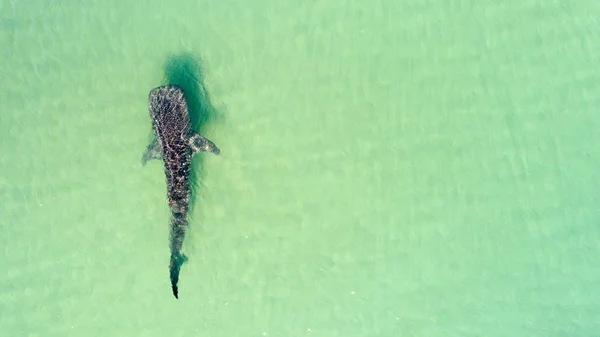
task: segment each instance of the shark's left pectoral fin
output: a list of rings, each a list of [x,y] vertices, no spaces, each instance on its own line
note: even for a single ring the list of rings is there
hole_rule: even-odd
[[[156,139],[157,138],[154,138],[145,151],[141,159],[142,165],[145,165],[148,161],[156,159],[161,159],[161,150],[160,145]]]
[[[193,155],[202,152],[210,152],[216,155],[220,155],[220,149],[211,141],[203,137],[196,133],[194,133],[189,140],[189,145],[192,150]]]

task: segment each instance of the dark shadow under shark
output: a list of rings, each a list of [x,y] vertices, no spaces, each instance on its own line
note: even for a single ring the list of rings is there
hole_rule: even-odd
[[[195,130],[200,131],[214,115],[216,111],[212,106],[203,84],[203,75],[198,62],[191,55],[183,55],[170,58],[165,65],[165,71],[167,84],[151,90],[148,96],[149,113],[152,124],[153,137],[142,157],[142,164],[145,165],[150,160],[162,158],[167,185],[168,204],[171,211],[169,239],[169,245],[171,254],[169,269],[173,295],[178,298],[178,284],[180,268],[187,259],[182,252],[182,245],[188,225],[188,214],[194,199],[192,185],[196,177],[191,167],[193,157],[200,152],[210,152],[219,156],[221,150],[211,141],[199,135]]]

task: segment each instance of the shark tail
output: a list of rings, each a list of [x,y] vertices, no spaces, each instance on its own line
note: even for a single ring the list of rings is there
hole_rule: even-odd
[[[177,286],[179,279],[179,275],[181,266],[187,261],[187,257],[183,253],[179,252],[176,252],[171,254],[169,270],[170,272],[170,278],[172,287],[173,295],[178,299],[178,286]]]
[[[178,299],[178,289],[177,285],[179,280],[179,275],[181,267],[187,260],[187,258],[181,251],[187,225],[184,213],[178,212],[173,212],[173,216],[171,220],[170,247],[171,254],[169,267],[171,284],[172,286],[173,295]]]

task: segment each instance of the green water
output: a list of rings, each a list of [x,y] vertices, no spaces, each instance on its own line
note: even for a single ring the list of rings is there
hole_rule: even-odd
[[[598,1],[387,0],[361,1],[85,1],[5,1],[0,1],[0,336],[327,336],[600,336],[600,109],[600,21]],[[168,211],[163,167],[158,160],[141,167],[140,158],[150,138],[147,96],[150,89],[167,82],[180,82],[195,94],[191,101],[204,135],[221,147],[221,156],[202,154],[195,159],[196,200],[184,249],[190,260],[182,269],[179,301],[172,296],[168,276]]]

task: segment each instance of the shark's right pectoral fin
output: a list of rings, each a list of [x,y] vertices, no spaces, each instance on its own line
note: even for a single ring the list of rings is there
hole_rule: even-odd
[[[156,139],[157,138],[154,138],[145,151],[141,159],[142,165],[145,165],[148,161],[156,159],[161,159],[161,154],[162,156],[160,145]]]
[[[221,150],[211,141],[204,137],[203,137],[196,133],[195,133],[190,137],[188,145],[191,147],[193,155],[194,155],[200,152],[209,152],[219,156]]]

